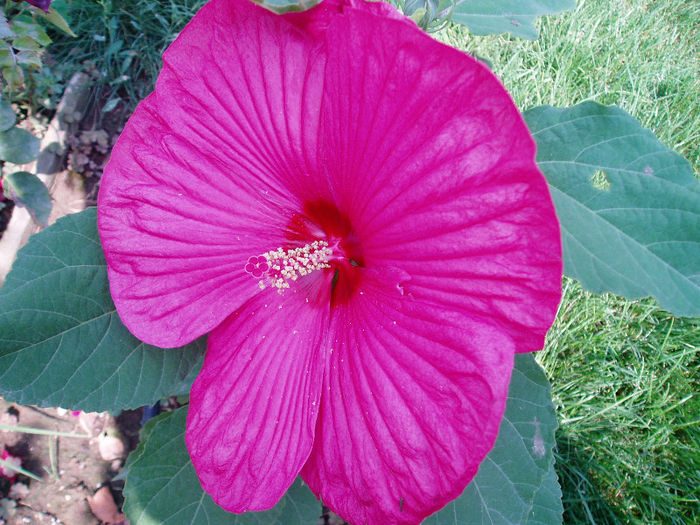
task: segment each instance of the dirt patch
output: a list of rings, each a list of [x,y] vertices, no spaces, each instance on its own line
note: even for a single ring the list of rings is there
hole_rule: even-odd
[[[0,477],[0,508],[4,515],[0,522],[9,525],[31,524],[42,525],[97,525],[101,523],[92,512],[88,500],[101,487],[108,486],[117,503],[121,504],[121,482],[110,483],[123,467],[123,458],[137,445],[142,411],[126,411],[116,419],[105,413],[79,413],[56,409],[47,409],[9,404],[0,398],[0,424],[19,426],[81,435],[85,437],[50,436],[0,430],[0,450],[4,449],[10,456],[20,458],[22,468],[39,477],[41,481],[19,474],[12,480]],[[123,446],[114,446],[117,438]]]

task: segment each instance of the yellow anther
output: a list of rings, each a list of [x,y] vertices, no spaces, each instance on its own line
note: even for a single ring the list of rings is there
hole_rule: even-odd
[[[333,253],[327,242],[323,241],[315,241],[302,247],[286,250],[280,248],[264,253],[259,257],[264,257],[269,268],[258,285],[262,289],[269,285],[277,289],[279,293],[290,287],[290,282],[295,281],[300,277],[307,275],[315,270],[330,268],[329,261]]]

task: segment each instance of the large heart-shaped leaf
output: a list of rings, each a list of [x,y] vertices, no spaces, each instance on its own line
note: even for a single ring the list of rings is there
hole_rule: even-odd
[[[125,499],[124,510],[132,525],[179,525],[184,523],[195,525],[315,525],[321,514],[321,505],[311,491],[298,479],[276,506],[268,511],[239,514],[231,514],[220,508],[202,489],[187,451],[184,438],[187,406],[168,413],[148,422],[142,433],[140,445],[130,456],[126,466],[127,480],[124,491]]]
[[[631,299],[653,295],[664,308],[678,315],[700,315],[700,182],[694,178],[689,162],[661,144],[656,137],[620,108],[588,102],[571,108],[561,109],[545,106],[526,111],[525,117],[538,146],[537,162],[547,177],[562,230],[565,273],[579,280],[587,288],[595,292],[611,291]]]
[[[534,23],[537,16],[557,13],[575,8],[575,0],[457,0],[452,13],[452,18],[455,22],[466,25],[470,32],[480,35],[506,33],[523,38],[534,39],[538,36]]]
[[[0,394],[10,401],[41,406],[59,406],[90,411],[115,411],[153,403],[163,397],[188,391],[202,361],[206,341],[200,339],[182,348],[165,350],[147,345],[132,336],[121,322],[110,296],[105,262],[96,226],[96,209],[92,208],[78,214],[65,217],[52,226],[33,236],[20,252],[0,294]]]
[[[557,421],[551,398],[551,389],[544,373],[531,354],[517,354],[515,358],[515,366],[509,388],[509,395],[505,412],[494,448],[480,466],[478,474],[467,487],[461,496],[441,510],[424,521],[424,525],[484,525],[488,524],[519,525],[561,525],[563,511],[561,493],[554,468],[553,448],[555,443],[554,434],[557,427]]]
[[[52,207],[51,197],[48,190],[42,181],[35,175],[31,173],[22,171],[18,171],[5,176],[3,180],[3,187],[9,197],[13,199],[15,203],[26,207],[36,222],[42,226],[46,226]]]

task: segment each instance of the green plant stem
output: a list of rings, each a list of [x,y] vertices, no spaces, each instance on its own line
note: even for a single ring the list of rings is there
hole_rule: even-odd
[[[68,437],[77,438],[89,438],[92,436],[85,434],[79,434],[48,430],[29,427],[15,426],[0,424],[0,430],[7,431],[12,431],[25,433],[32,434],[52,436]]]
[[[15,466],[4,460],[0,459],[0,465],[7,469],[10,469],[14,471],[24,475],[37,481],[44,481],[40,477],[20,467]]]

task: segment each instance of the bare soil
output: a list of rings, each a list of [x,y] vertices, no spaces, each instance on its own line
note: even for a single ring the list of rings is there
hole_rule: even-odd
[[[0,450],[4,449],[13,456],[21,458],[23,468],[42,479],[38,481],[20,474],[13,481],[0,476],[0,501],[4,500],[5,515],[0,522],[9,525],[29,524],[44,525],[97,525],[101,523],[118,523],[114,521],[101,522],[93,513],[88,500],[101,486],[108,486],[117,504],[121,503],[121,489],[124,482],[112,480],[123,468],[123,458],[137,445],[142,411],[127,411],[115,418],[106,413],[75,413],[59,409],[10,404],[0,398],[0,424],[27,427],[85,435],[90,437],[59,437],[0,430]],[[118,458],[113,459],[115,450],[106,451],[104,444],[116,434],[123,445],[123,452],[117,447]],[[24,484],[27,489],[14,487],[18,483]],[[25,494],[18,498],[18,492]]]

